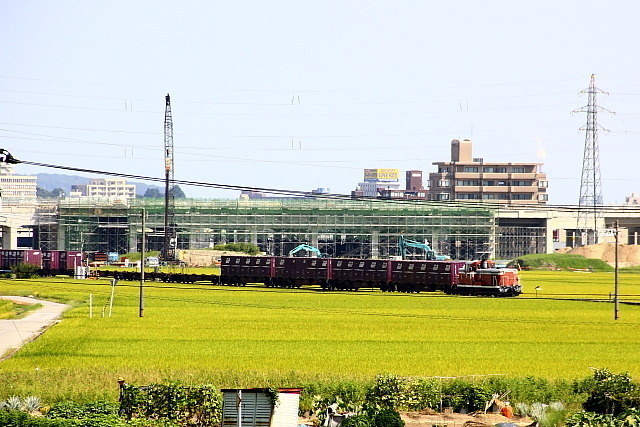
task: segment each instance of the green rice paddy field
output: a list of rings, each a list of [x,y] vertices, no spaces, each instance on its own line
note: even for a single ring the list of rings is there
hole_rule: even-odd
[[[117,398],[117,378],[121,376],[137,385],[169,379],[198,383],[212,383],[222,387],[292,386],[311,381],[364,380],[383,372],[406,376],[452,376],[499,374],[542,377],[550,379],[581,379],[591,374],[590,367],[605,367],[615,372],[629,371],[636,381],[640,378],[640,306],[620,304],[620,320],[613,320],[613,303],[570,300],[575,298],[608,299],[613,289],[613,273],[533,272],[523,272],[524,294],[516,298],[453,297],[440,294],[405,294],[363,290],[355,293],[268,289],[260,286],[230,287],[146,283],[144,317],[139,317],[139,283],[121,281],[116,288],[112,317],[101,317],[111,291],[107,280],[74,281],[70,279],[0,280],[0,295],[33,295],[45,299],[72,303],[74,308],[65,313],[63,321],[8,359],[0,362],[0,399],[13,395],[36,395],[50,400]],[[640,272],[620,273],[621,300],[640,302]],[[89,294],[94,295],[93,319],[89,317]]]

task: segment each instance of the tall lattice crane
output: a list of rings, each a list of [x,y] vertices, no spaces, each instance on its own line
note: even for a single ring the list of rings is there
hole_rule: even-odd
[[[610,111],[598,106],[596,100],[597,93],[607,94],[595,86],[595,75],[592,73],[589,87],[581,92],[588,94],[588,105],[574,111],[587,113],[587,124],[580,129],[585,131],[585,140],[581,181],[577,226],[578,239],[574,244],[579,246],[598,243],[598,234],[601,226],[603,200],[602,196],[598,138],[598,129],[604,129],[597,123],[597,113],[600,111],[612,113]]]
[[[163,259],[170,262],[175,260],[177,243],[176,225],[174,219],[175,202],[174,195],[174,158],[173,135],[173,126],[170,101],[170,95],[166,94],[166,104],[164,126],[164,142],[165,164],[165,201],[164,234]]]

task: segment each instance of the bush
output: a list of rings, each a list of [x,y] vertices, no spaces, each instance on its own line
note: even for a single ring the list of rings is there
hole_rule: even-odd
[[[239,243],[218,244],[214,246],[214,250],[240,252],[246,253],[250,255],[255,255],[260,253],[260,248],[254,244],[250,243],[239,242]]]
[[[469,412],[484,410],[486,402],[490,400],[493,393],[482,384],[478,383],[472,383],[462,380],[457,379],[445,384],[442,391],[443,395],[443,406],[448,407],[453,407],[455,411],[465,408]]]
[[[122,393],[120,411],[131,418],[148,418],[180,423],[195,423],[200,426],[212,426],[217,424],[221,419],[222,398],[217,389],[210,385],[194,386],[185,385],[177,381],[171,381],[165,383],[139,387],[125,383]]]
[[[36,276],[37,274],[38,267],[34,265],[25,263],[20,263],[11,267],[11,269],[16,278],[24,278],[28,279]]]
[[[342,427],[373,427],[372,422],[368,416],[363,414],[362,414],[347,418],[339,425]]]
[[[367,392],[366,399],[367,406],[371,406],[374,408],[395,409],[403,406],[405,399],[405,394],[406,388],[403,380],[397,376],[391,375],[377,375],[375,382]]]
[[[127,421],[115,415],[97,415],[92,417],[80,419],[66,419],[62,418],[52,419],[32,416],[24,412],[12,411],[0,411],[0,426],[7,427],[128,427]]]
[[[581,384],[581,388],[588,392],[589,396],[583,406],[585,411],[603,414],[610,414],[617,415],[634,407],[635,400],[633,394],[635,387],[631,380],[631,376],[627,373],[615,374],[606,369],[594,369],[593,378],[585,381]]]
[[[400,415],[397,411],[389,409],[383,409],[374,416],[373,423],[373,427],[405,427],[405,422],[401,419]]]

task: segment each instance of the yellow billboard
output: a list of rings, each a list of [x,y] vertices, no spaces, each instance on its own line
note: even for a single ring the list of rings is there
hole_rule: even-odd
[[[399,169],[364,169],[364,181],[399,181]]]

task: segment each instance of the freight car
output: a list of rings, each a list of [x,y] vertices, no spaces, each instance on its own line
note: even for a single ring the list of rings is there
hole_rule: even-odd
[[[261,256],[231,256],[222,256],[220,284],[241,286],[251,283],[262,283],[270,287],[298,288],[304,285],[316,285],[329,290],[357,290],[361,288],[378,288],[384,291],[417,292],[426,291],[442,291],[449,294],[477,295],[515,296],[521,293],[521,287],[517,270],[509,269],[498,269],[490,262],[467,263],[462,261],[404,260],[373,260],[330,258],[308,258]]]
[[[22,263],[32,265],[37,268],[37,273],[42,276],[63,275],[73,275],[75,267],[82,265],[83,261],[82,253],[78,251],[46,251],[29,249],[23,250],[0,249],[0,270],[8,272],[15,266]]]

